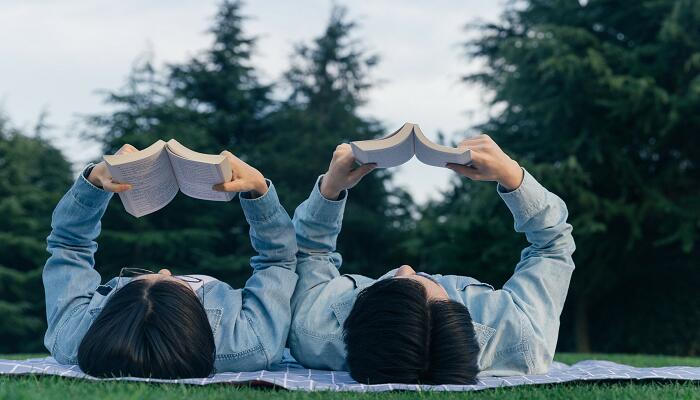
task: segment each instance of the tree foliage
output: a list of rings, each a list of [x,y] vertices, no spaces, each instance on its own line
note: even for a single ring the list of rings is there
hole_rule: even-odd
[[[50,230],[50,221],[52,210],[71,182],[70,166],[58,150],[41,138],[42,128],[41,123],[32,137],[11,126],[8,120],[0,114],[0,216],[0,306],[0,353],[35,351],[41,347],[45,325],[44,303],[41,276],[42,267],[47,256],[45,239]]]
[[[334,7],[324,32],[309,45],[298,45],[292,56],[292,65],[285,74],[281,85],[290,93],[270,116],[277,136],[268,144],[262,144],[266,150],[258,162],[274,177],[285,197],[283,201],[291,210],[308,196],[316,177],[327,170],[332,152],[338,144],[349,141],[371,139],[384,135],[384,128],[375,120],[360,116],[357,109],[364,104],[367,92],[372,88],[371,71],[378,61],[378,57],[367,52],[353,35],[357,24],[349,19],[345,7]],[[350,194],[338,247],[345,259],[344,270],[376,276],[400,262],[402,257],[395,244],[401,242],[410,223],[411,198],[406,192],[391,184],[391,171],[384,170],[368,175]]]
[[[175,138],[186,146],[201,152],[218,153],[227,148],[245,159],[250,157],[257,143],[270,134],[263,117],[271,105],[268,86],[260,83],[249,61],[255,40],[244,35],[239,2],[224,2],[220,7],[211,30],[213,45],[201,54],[182,64],[167,65],[162,71],[155,68],[149,58],[136,65],[124,88],[107,94],[106,102],[114,107],[115,111],[91,117],[88,122],[91,135],[101,141],[106,154],[113,153],[126,142],[142,149],[159,139]],[[103,221],[102,249],[97,258],[99,270],[106,274],[115,274],[123,266],[136,266],[150,268],[171,267],[178,272],[209,274],[241,285],[247,275],[250,250],[245,221],[239,207],[232,203],[204,202],[180,195],[168,207],[145,218],[135,219],[124,212],[119,201],[111,202]]]
[[[699,148],[693,145],[700,127],[700,30],[700,4],[696,1],[643,1],[622,5],[618,2],[592,0],[584,7],[569,0],[536,0],[510,4],[499,23],[477,25],[478,38],[466,45],[469,55],[485,61],[484,71],[464,77],[468,83],[482,85],[492,93],[490,104],[498,111],[481,127],[548,186],[567,201],[578,250],[574,256],[577,266],[565,315],[562,345],[571,347],[575,336],[578,349],[697,354],[700,348],[699,299],[691,294],[700,280],[697,264],[700,223]],[[444,230],[432,243],[442,243],[440,237],[453,237],[457,231],[470,240],[476,237],[480,250],[458,250],[455,260],[465,253],[485,272],[502,263],[513,242],[505,227],[512,222],[493,213],[496,194],[459,183],[444,203],[428,210],[430,224],[442,219]],[[665,332],[675,331],[683,340],[671,340]],[[680,307],[686,312],[669,312]],[[685,326],[680,333],[673,326]]]

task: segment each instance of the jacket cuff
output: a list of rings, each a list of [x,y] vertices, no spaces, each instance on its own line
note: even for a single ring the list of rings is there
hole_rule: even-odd
[[[546,207],[546,199],[548,191],[526,170],[523,168],[524,174],[523,181],[517,189],[509,191],[499,184],[497,187],[497,191],[513,215],[516,223],[521,223],[526,221]]]
[[[85,175],[86,171],[93,168],[94,164],[90,163],[82,171],[70,190],[72,197],[80,204],[86,207],[93,208],[104,208],[114,194],[97,187],[88,181]]]
[[[320,186],[324,175],[320,175],[315,183],[311,193],[308,199],[307,208],[312,218],[326,222],[333,222],[342,220],[343,215],[348,193],[347,189],[342,191],[337,200],[330,200],[324,197],[320,192]]]
[[[262,196],[255,198],[251,198],[250,192],[244,192],[239,195],[240,202],[246,218],[247,222],[263,222],[272,219],[281,209],[277,193],[275,187],[269,179],[266,179],[266,183],[268,187],[268,191]]]

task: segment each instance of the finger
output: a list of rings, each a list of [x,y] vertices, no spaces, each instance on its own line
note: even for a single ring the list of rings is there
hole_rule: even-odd
[[[119,193],[127,191],[132,189],[132,185],[124,183],[115,182],[110,179],[101,179],[100,182],[104,190],[111,192]]]
[[[487,141],[492,142],[493,140],[488,134],[482,133],[477,137],[484,141]]]
[[[478,170],[472,167],[465,165],[450,163],[446,164],[446,168],[453,170],[459,174],[474,180],[478,180],[480,178],[480,174]]]
[[[487,142],[487,140],[486,139],[481,137],[482,136],[478,136],[476,137],[468,138],[461,141],[457,147],[462,148],[467,147],[471,147],[483,144]]]
[[[473,144],[468,146],[457,148],[463,151],[470,150],[472,155],[477,154],[477,158],[478,157],[488,152],[488,145],[486,144]]]
[[[223,155],[229,159],[232,168],[236,166],[240,166],[245,163],[239,158],[232,153],[228,151],[225,150],[220,153],[220,155]]]
[[[473,137],[468,137],[460,141],[459,145],[460,145],[477,142],[479,141],[479,138],[476,136],[471,136]]]
[[[214,190],[224,192],[244,192],[250,190],[249,186],[247,182],[243,180],[235,180],[233,181],[227,182],[214,185],[213,188]]]
[[[473,135],[466,137],[462,140],[463,142],[468,141],[481,141],[488,140],[491,138],[487,135],[483,134],[476,134],[478,135]]]
[[[469,147],[470,152],[470,156],[471,160],[469,164],[478,167],[482,162],[484,158],[480,146]],[[460,164],[455,164],[458,165]]]
[[[342,158],[353,154],[352,149],[352,147],[347,143],[340,143],[335,149],[333,153],[334,158]]]
[[[356,161],[354,154],[350,151],[346,152],[345,150],[341,150],[341,152],[335,157],[335,161],[336,165],[340,166],[349,171],[354,165]]]
[[[348,162],[348,158],[354,158],[354,155],[351,150],[347,150],[339,146],[333,153],[332,157],[332,161],[336,162],[337,163],[346,163]]]
[[[347,152],[352,152],[352,148],[351,148],[350,144],[346,143],[341,143],[336,147],[336,151]]]
[[[372,170],[376,169],[377,165],[376,163],[369,163],[361,166],[353,170],[350,174],[350,178],[355,179],[359,179],[363,177],[372,171]]]
[[[130,144],[126,143],[128,144],[125,144],[117,151],[116,155],[122,154],[136,152],[139,150]]]

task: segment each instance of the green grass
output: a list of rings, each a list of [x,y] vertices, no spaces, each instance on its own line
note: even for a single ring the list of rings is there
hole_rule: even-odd
[[[267,399],[271,398],[290,399],[394,399],[414,398],[445,399],[469,398],[482,399],[533,399],[537,398],[558,399],[599,399],[604,398],[627,399],[700,399],[700,385],[693,383],[660,383],[656,382],[638,383],[633,382],[613,383],[579,383],[494,389],[467,393],[419,393],[413,392],[361,393],[293,392],[226,385],[213,385],[202,387],[179,385],[162,385],[127,382],[90,382],[47,376],[29,376],[15,377],[1,376],[0,381],[0,399],[57,399],[74,398],[107,400],[112,399],[185,399],[189,400],[206,399]],[[556,360],[571,364],[584,359],[604,359],[637,366],[656,366],[681,365],[700,366],[700,358],[690,358],[638,355],[598,354],[565,354],[557,355]],[[12,358],[17,359],[40,355],[0,355],[0,358]]]

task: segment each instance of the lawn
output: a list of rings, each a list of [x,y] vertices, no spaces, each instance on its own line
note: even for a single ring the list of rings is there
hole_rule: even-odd
[[[56,399],[75,398],[90,399],[97,398],[102,400],[113,399],[229,399],[241,398],[252,399],[267,399],[271,398],[288,399],[394,399],[413,398],[452,399],[468,397],[478,399],[529,399],[536,398],[559,399],[597,399],[604,398],[627,399],[700,399],[700,386],[696,383],[590,383],[582,384],[578,383],[547,386],[526,386],[511,388],[494,389],[468,393],[437,393],[395,392],[370,394],[314,392],[310,393],[220,385],[200,387],[180,385],[161,385],[125,382],[86,382],[45,376],[39,377],[35,376],[13,377],[1,376],[0,381],[0,399]],[[605,359],[636,366],[656,366],[681,365],[700,366],[700,358],[687,358],[660,356],[596,354],[571,354],[566,353],[557,355],[556,360],[571,363],[586,359]],[[4,356],[0,354],[0,358],[26,358],[27,355]]]

